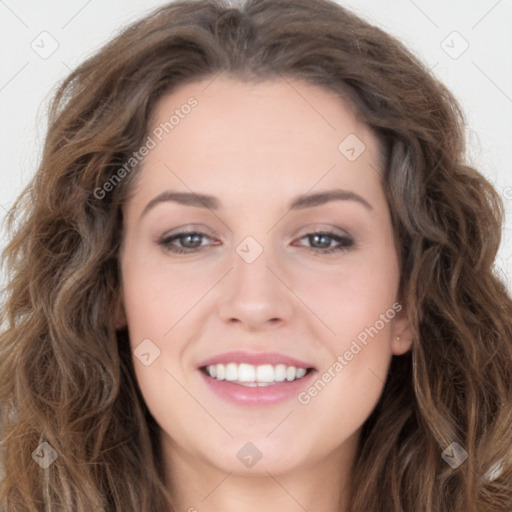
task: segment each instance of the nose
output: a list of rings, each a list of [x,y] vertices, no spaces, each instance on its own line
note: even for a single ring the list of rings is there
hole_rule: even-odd
[[[265,249],[252,263],[247,261],[235,252],[233,259],[233,268],[224,281],[224,286],[219,306],[219,315],[224,322],[242,324],[252,331],[274,325],[275,326],[289,322],[293,313],[293,303],[294,297],[286,282],[286,278],[279,270],[279,265],[269,250]]]

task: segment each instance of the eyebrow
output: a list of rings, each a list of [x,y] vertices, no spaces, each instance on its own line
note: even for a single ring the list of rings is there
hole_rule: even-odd
[[[362,197],[354,192],[340,189],[333,190],[300,196],[293,199],[289,205],[289,210],[299,210],[319,206],[330,202],[339,200],[344,201],[353,201],[362,205],[369,210],[373,210],[372,205]],[[174,202],[182,205],[208,209],[213,210],[218,210],[221,205],[219,199],[213,196],[205,194],[168,191],[164,191],[148,202],[140,216],[142,217],[150,210],[158,204],[166,202]]]

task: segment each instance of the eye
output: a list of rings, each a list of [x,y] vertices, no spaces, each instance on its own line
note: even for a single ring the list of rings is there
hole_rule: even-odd
[[[301,239],[307,238],[312,247],[313,252],[318,253],[327,254],[341,252],[343,252],[355,244],[353,238],[347,235],[340,235],[331,231],[319,231],[304,235]],[[335,246],[330,246],[333,241],[339,244]]]
[[[186,231],[163,237],[158,243],[167,251],[181,254],[198,252],[202,246],[201,239],[210,237],[204,233],[197,231]],[[175,245],[175,241],[179,241],[180,245]]]

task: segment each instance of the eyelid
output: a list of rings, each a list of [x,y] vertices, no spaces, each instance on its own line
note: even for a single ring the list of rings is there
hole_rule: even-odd
[[[324,233],[329,232],[337,235],[341,237],[344,236],[351,238],[354,237],[346,230],[332,225],[326,224],[322,224],[314,223],[303,227],[294,234],[292,238],[300,237],[309,234],[320,233]]]
[[[173,230],[166,231],[163,235],[159,236],[159,239],[166,238],[178,234],[192,232],[199,232],[213,238],[213,233],[209,228],[204,225],[200,224],[186,224],[172,229]]]

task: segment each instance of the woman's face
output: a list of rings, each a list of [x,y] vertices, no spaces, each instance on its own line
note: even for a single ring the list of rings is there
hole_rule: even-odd
[[[380,397],[392,355],[408,351],[411,338],[403,305],[398,303],[399,268],[390,216],[381,181],[381,166],[376,139],[334,94],[299,81],[283,80],[252,84],[221,77],[183,86],[158,102],[142,155],[143,167],[132,198],[124,207],[125,230],[121,256],[124,312],[118,317],[118,326],[127,322],[136,376],[145,401],[162,431],[162,446],[168,461],[181,465],[188,463],[235,473],[283,472],[349,460],[354,454],[359,431]]]

